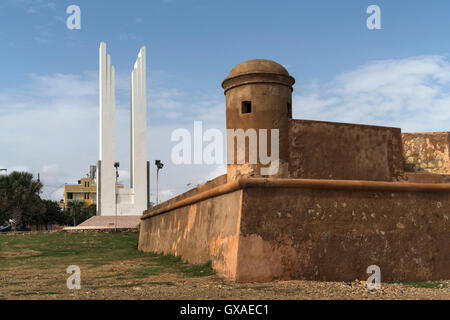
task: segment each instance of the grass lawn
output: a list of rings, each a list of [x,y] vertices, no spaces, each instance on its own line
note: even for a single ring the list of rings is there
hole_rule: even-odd
[[[30,233],[14,235],[0,235],[0,269],[15,267],[38,268],[38,269],[57,264],[68,264],[99,266],[108,264],[117,261],[141,258],[150,263],[152,267],[139,267],[134,269],[132,273],[137,277],[144,277],[149,274],[153,274],[165,272],[180,272],[189,276],[202,276],[214,274],[210,263],[203,265],[191,265],[182,262],[180,258],[168,255],[162,255],[138,251],[137,247],[139,234],[135,232],[121,232],[77,233],[57,232],[55,233]]]
[[[80,233],[57,232],[47,233],[0,234],[0,284],[7,284],[0,287],[9,287],[8,293],[14,296],[53,295],[67,292],[66,279],[69,275],[65,269],[70,265],[78,265],[81,270],[83,287],[92,290],[111,288],[129,288],[141,285],[166,286],[174,286],[173,277],[203,277],[215,274],[210,263],[203,265],[193,265],[182,262],[180,258],[168,255],[163,255],[138,251],[137,247],[139,234],[135,232],[94,232]],[[172,274],[171,281],[167,281],[167,277],[159,278],[168,274]],[[31,290],[32,284],[40,284]],[[4,298],[3,293],[0,289],[0,298]]]
[[[135,232],[91,232],[83,233],[54,232],[46,233],[0,234],[0,299],[234,299],[450,299],[449,281],[432,282],[382,283],[382,290],[369,291],[362,283],[303,281],[276,281],[269,283],[249,283],[243,284],[226,281],[215,275],[210,263],[203,265],[191,265],[174,256],[140,252],[137,249],[139,233]],[[81,290],[71,290],[67,288],[67,280],[70,275],[66,271],[69,265],[78,265],[81,271]]]
[[[437,281],[431,282],[412,282],[398,281],[393,283],[395,283],[400,284],[413,287],[416,288],[427,288],[432,289],[447,288],[448,285],[446,283]]]

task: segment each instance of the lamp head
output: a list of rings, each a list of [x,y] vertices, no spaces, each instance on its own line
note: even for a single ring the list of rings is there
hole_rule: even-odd
[[[161,161],[162,160],[155,160],[155,165],[156,165],[158,169],[162,169],[164,165]]]

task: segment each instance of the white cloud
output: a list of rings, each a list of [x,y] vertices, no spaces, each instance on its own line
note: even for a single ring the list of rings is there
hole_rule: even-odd
[[[119,174],[119,178],[118,180],[120,184],[123,184],[127,189],[130,185],[130,172],[127,170],[120,170],[119,168],[118,172]]]
[[[5,89],[0,89],[0,144],[2,148],[0,155],[0,163],[11,172],[16,169],[31,172],[36,178],[38,171],[44,185],[43,196],[55,200],[61,200],[65,183],[74,184],[87,173],[89,165],[96,164],[98,157],[98,72],[86,72],[78,74],[56,74],[44,75],[32,74],[22,87]],[[205,126],[225,125],[224,110],[217,117],[218,108],[225,109],[217,102],[218,98],[214,97],[207,101],[203,96],[193,94],[189,95],[180,90],[167,87],[150,78],[150,88],[154,82],[159,83],[149,95],[148,121],[148,157],[151,164],[151,189],[155,189],[155,169],[153,164],[155,159],[161,159],[166,165],[160,176],[160,190],[171,190],[163,192],[162,197],[175,195],[189,189],[185,184],[201,182],[211,166],[176,166],[170,163],[170,152],[173,144],[170,140],[171,131],[179,127],[191,127],[194,119],[213,119]],[[120,182],[129,187],[129,74],[117,72],[116,101],[116,161],[120,162]],[[172,109],[178,115],[173,121],[166,110]],[[170,106],[171,101],[175,101],[175,106]],[[156,195],[152,192],[152,202]]]
[[[187,92],[174,88],[170,88],[168,89],[152,91],[150,95],[150,111],[155,117],[166,118],[172,120],[179,120],[192,122],[201,120],[210,122],[214,122],[223,126],[225,123],[225,102],[222,96],[205,96],[198,94]]]
[[[162,197],[170,197],[174,195],[174,191],[170,189],[167,189],[159,191],[159,195]]]
[[[54,192],[62,188],[65,182],[74,183],[86,172],[89,164],[95,163],[97,158],[96,151],[98,110],[95,78],[92,74],[72,75],[57,74],[52,76],[46,75],[31,75],[29,81],[21,88],[0,90],[0,143],[2,150],[0,160],[11,173],[18,165],[23,166],[36,177],[39,172],[44,185],[43,196],[54,199],[63,192]]]
[[[450,64],[444,57],[436,56],[424,56],[405,59],[374,61],[335,77],[332,81],[322,84],[313,81],[308,87],[302,89],[303,94],[297,94],[293,97],[294,113],[295,118],[370,124],[401,127],[403,132],[424,131],[448,131],[450,116]]]
[[[70,181],[74,179],[79,180],[75,177],[72,177],[68,172],[64,172],[58,164],[48,164],[40,167],[38,171],[39,172],[41,181],[43,185],[42,193],[42,197],[53,200],[58,201],[63,199],[64,188],[64,184],[68,182],[74,183],[77,181]],[[81,178],[81,174],[80,176],[78,178]]]
[[[67,74],[41,75],[31,74],[31,79],[33,82],[34,89],[32,94],[37,94],[41,97],[49,97],[53,99],[61,98],[66,99],[75,98],[92,97],[96,95],[98,91],[98,77],[97,73],[87,72],[81,75]]]

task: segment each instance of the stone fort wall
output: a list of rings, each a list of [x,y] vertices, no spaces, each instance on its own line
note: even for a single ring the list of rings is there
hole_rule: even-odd
[[[406,171],[422,172],[440,174],[450,174],[450,132],[434,132],[432,133],[404,133],[402,136],[404,148],[403,152],[404,156],[405,166]]]
[[[386,181],[396,181],[404,173],[403,162],[401,129],[397,128],[317,121],[290,119],[289,124],[289,178],[336,179]]]
[[[154,252],[181,256],[183,260],[195,264],[203,264],[212,260],[213,267],[219,275],[231,279],[236,279],[237,261],[242,190],[237,190],[232,192],[206,199],[159,214],[152,216],[152,210],[148,212],[149,216],[141,221],[139,244],[139,250],[147,252]],[[165,205],[159,208],[164,209]]]
[[[414,281],[450,279],[450,197],[438,193],[349,190],[337,190],[286,188],[249,188],[244,191],[240,227],[238,281],[269,281],[277,279],[302,279],[332,281],[351,281],[355,279],[367,279],[366,267],[377,264],[381,270],[382,281]],[[267,199],[263,204],[257,200],[262,198]]]
[[[176,203],[146,213],[142,218],[139,250],[176,255],[191,263],[201,264],[210,261],[218,274],[231,280],[242,282],[296,279],[347,281],[366,278],[366,268],[373,263],[381,267],[383,281],[416,281],[446,279],[450,278],[450,202],[449,185],[335,180],[275,179],[242,178],[183,199],[179,207],[173,207]]]
[[[233,68],[222,84],[226,99],[226,129],[279,129],[279,150],[280,170],[273,176],[261,176],[261,164],[235,163],[227,165],[227,175],[221,176],[144,212],[141,220],[139,250],[176,255],[191,263],[201,264],[210,261],[219,275],[239,282],[297,279],[344,281],[367,278],[366,268],[374,264],[380,267],[382,281],[416,281],[450,279],[450,180],[449,133],[402,135],[399,128],[292,119],[292,86],[295,81],[284,67],[272,61],[258,59],[245,62]]]

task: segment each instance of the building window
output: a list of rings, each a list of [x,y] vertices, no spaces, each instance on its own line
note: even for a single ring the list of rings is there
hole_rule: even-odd
[[[287,105],[287,114],[288,118],[291,118],[292,120],[292,107],[291,103],[288,102]]]
[[[85,200],[88,200],[89,198],[89,193],[85,193],[84,196]]]
[[[77,200],[81,200],[81,193],[77,193],[79,192],[75,193],[75,199]]]
[[[243,101],[242,104],[242,114],[251,113],[252,111],[252,106],[251,101]]]
[[[67,198],[68,200],[72,200],[73,198],[73,193],[72,192],[68,192],[67,194]]]

